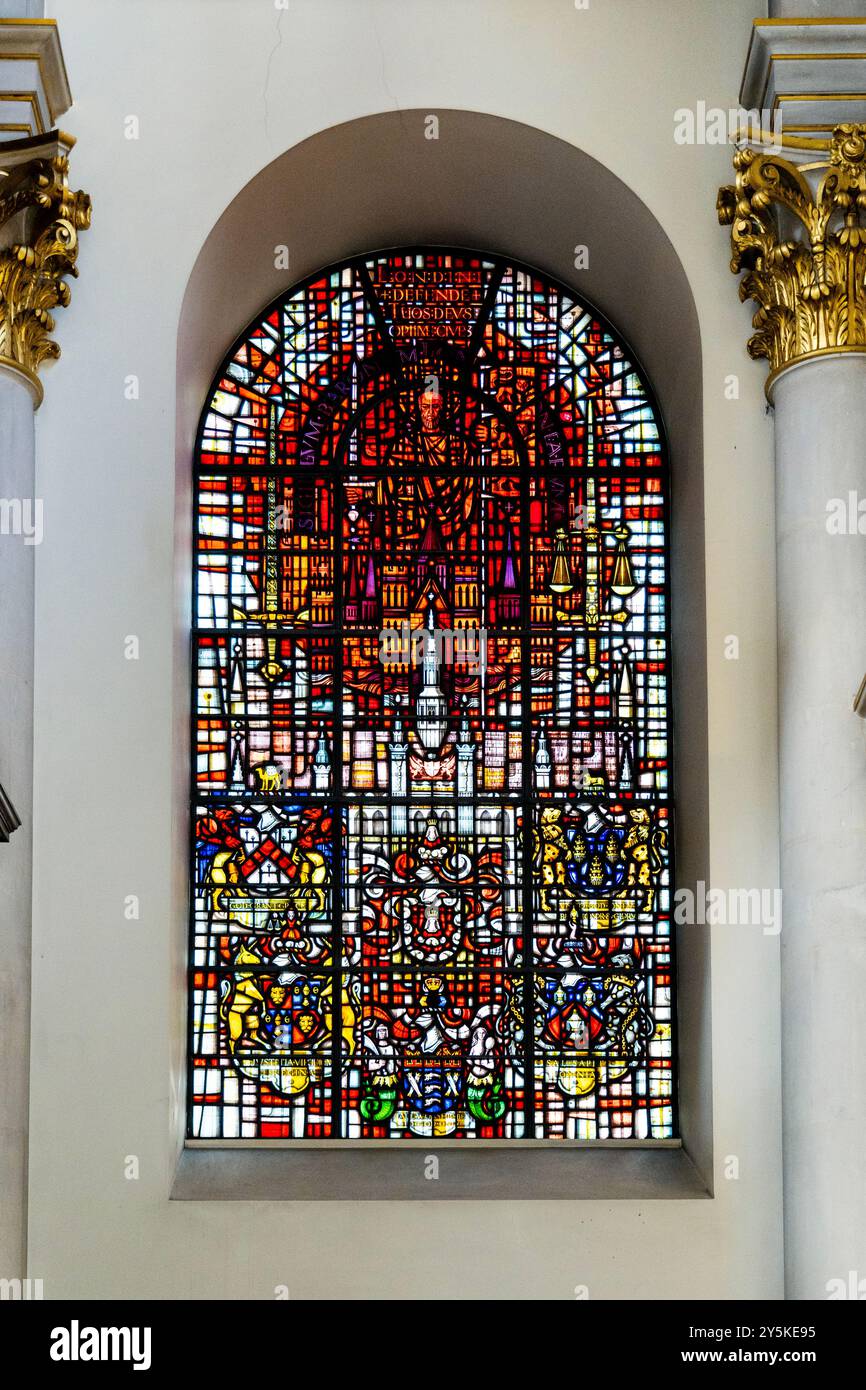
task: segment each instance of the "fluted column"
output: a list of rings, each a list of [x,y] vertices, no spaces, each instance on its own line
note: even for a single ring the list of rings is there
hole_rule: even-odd
[[[806,140],[789,158],[751,147],[735,154],[736,185],[720,190],[719,219],[731,224],[732,270],[744,273],[739,294],[757,304],[748,352],[770,362],[767,394],[775,409],[776,515],[781,807],[783,1118],[786,1286],[789,1299],[820,1299],[851,1295],[852,1279],[866,1277],[866,1191],[861,1170],[866,1143],[864,995],[866,988],[866,749],[854,699],[866,669],[866,127],[838,127],[824,152]]]
[[[71,191],[67,179],[72,138],[57,130],[23,136],[0,120],[0,1058],[0,1278],[24,1278],[26,1257],[32,866],[34,617],[34,558],[47,526],[36,486],[34,413],[44,397],[39,371],[44,361],[59,356],[53,313],[70,302],[68,278],[77,275],[78,233],[90,224],[90,203],[85,194]],[[55,29],[49,24],[34,26],[0,21],[0,65],[14,62],[18,73],[33,65],[31,100],[14,108],[30,110],[38,127],[70,104]]]

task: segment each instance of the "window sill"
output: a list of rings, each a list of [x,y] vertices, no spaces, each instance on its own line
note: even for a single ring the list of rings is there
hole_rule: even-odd
[[[712,1195],[680,1141],[626,1144],[621,1141],[532,1145],[474,1148],[464,1145],[417,1142],[387,1147],[291,1147],[188,1145],[181,1153],[170,1199],[188,1201],[467,1200],[608,1200],[701,1199]],[[428,1178],[430,1157],[438,1158],[438,1178]]]

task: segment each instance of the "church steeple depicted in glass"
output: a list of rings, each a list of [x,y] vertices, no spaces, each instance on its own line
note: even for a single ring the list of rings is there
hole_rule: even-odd
[[[416,714],[415,725],[419,741],[427,753],[433,754],[439,752],[447,731],[447,710],[445,697],[439,686],[439,663],[438,632],[433,601],[428,605],[427,618],[423,631],[422,687],[416,698]]]

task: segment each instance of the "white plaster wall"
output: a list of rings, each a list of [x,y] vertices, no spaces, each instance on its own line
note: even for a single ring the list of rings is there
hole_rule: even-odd
[[[63,360],[46,375],[46,402],[38,418],[38,478],[47,538],[37,552],[36,789],[30,1225],[30,1275],[44,1279],[46,1296],[268,1298],[284,1282],[296,1297],[572,1297],[575,1285],[588,1283],[592,1298],[781,1296],[778,939],[752,926],[714,929],[712,968],[716,1198],[692,1202],[168,1204],[176,1151],[176,1094],[170,1077],[177,924],[172,918],[172,674],[175,352],[180,304],[196,254],[225,206],[260,166],[317,130],[370,113],[404,107],[473,109],[527,122],[585,149],[632,187],[666,229],[688,273],[701,321],[704,357],[712,881],[716,886],[773,887],[778,875],[772,430],[762,408],[763,371],[744,355],[748,319],[728,270],[727,233],[715,224],[715,187],[729,176],[729,150],[673,142],[675,108],[734,105],[753,8],[743,0],[604,0],[579,11],[567,0],[290,0],[286,11],[265,0],[57,0],[55,7],[76,102],[64,123],[78,137],[73,176],[95,201],[71,308],[62,315]],[[124,921],[123,898],[140,894],[141,921]],[[123,660],[124,635],[140,637],[141,660]],[[138,141],[124,139],[124,118],[134,113],[142,125]],[[724,660],[725,635],[739,636],[740,660]],[[124,1180],[125,1155],[139,1156],[140,1180]],[[140,377],[140,400],[124,399],[126,375]],[[739,400],[725,399],[727,374],[739,374]],[[739,1179],[725,1179],[725,1156],[739,1157]]]

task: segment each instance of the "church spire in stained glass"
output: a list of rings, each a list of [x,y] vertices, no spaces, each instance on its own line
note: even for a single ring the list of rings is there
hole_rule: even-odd
[[[446,700],[439,683],[440,633],[436,619],[435,607],[431,598],[428,604],[423,636],[422,687],[416,701],[416,731],[421,744],[428,753],[437,753],[441,747],[448,729]]]

